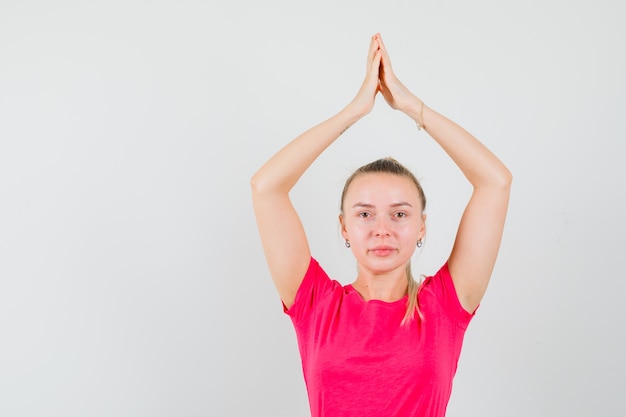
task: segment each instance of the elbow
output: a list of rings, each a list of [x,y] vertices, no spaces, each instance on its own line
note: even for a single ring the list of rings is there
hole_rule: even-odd
[[[255,194],[259,193],[263,188],[263,180],[257,171],[251,178],[250,181],[250,185],[252,193]]]
[[[512,178],[513,180],[512,174],[508,169],[504,168],[498,175],[494,176],[494,187],[493,189],[505,194],[509,195],[511,190]]]
[[[272,181],[272,178],[267,176],[264,172],[259,171],[252,176],[250,180],[250,184],[251,190],[253,196],[258,196],[280,192],[280,187],[276,181]]]
[[[489,189],[495,192],[503,192],[508,193],[510,190],[512,182],[512,173],[504,166],[496,171],[492,172],[481,181],[474,185],[474,189]]]
[[[490,181],[493,186],[503,190],[509,190],[511,187],[513,176],[511,172],[504,164],[501,163],[493,167],[494,168],[490,175]]]
[[[508,168],[504,167],[500,175],[499,176],[499,182],[503,188],[508,189],[510,189],[512,184],[513,176],[511,172]]]

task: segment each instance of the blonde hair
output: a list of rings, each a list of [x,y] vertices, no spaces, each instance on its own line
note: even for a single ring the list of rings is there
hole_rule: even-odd
[[[360,175],[372,173],[385,173],[405,177],[411,180],[415,185],[422,204],[422,212],[425,208],[426,204],[426,199],[421,185],[415,176],[410,170],[393,158],[387,157],[372,162],[362,166],[352,173],[352,174],[346,181],[342,192],[340,206],[342,214],[345,197],[350,186],[354,179]],[[408,296],[406,313],[401,323],[402,326],[408,325],[414,320],[416,311],[421,320],[425,319],[419,307],[418,295],[420,287],[420,283],[414,279],[411,270],[411,264],[410,259],[406,266],[406,274],[408,282],[408,288],[407,290]]]

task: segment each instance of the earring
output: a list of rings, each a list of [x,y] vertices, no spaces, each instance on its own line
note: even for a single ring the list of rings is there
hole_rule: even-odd
[[[424,245],[423,244],[422,239],[419,239],[417,242],[417,247],[420,248]]]
[[[346,248],[350,248],[351,247],[350,243],[346,238],[345,243]]]

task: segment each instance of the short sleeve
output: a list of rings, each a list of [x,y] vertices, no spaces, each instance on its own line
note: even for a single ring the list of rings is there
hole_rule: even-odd
[[[450,319],[458,323],[458,325],[465,329],[475,314],[475,311],[471,313],[465,310],[461,304],[459,299],[450,273],[446,262],[435,275],[427,278],[423,283],[420,291],[432,291],[435,297],[446,314]]]
[[[330,279],[326,273],[315,259],[311,256],[310,264],[300,285],[297,291],[294,303],[288,310],[283,303],[283,308],[285,313],[290,316],[293,322],[297,323],[312,312],[322,299],[332,293],[335,288],[341,284]]]

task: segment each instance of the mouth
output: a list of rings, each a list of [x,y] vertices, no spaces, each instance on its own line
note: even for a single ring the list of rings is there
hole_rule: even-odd
[[[377,246],[372,248],[371,247],[370,252],[371,252],[377,256],[381,256],[382,257],[387,256],[395,252],[395,248],[388,246]]]

